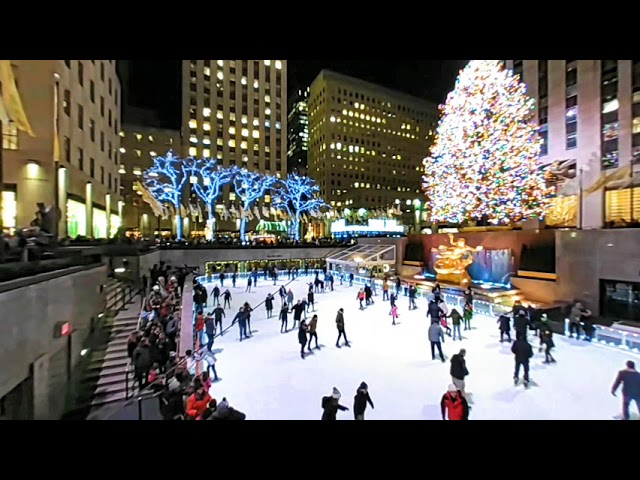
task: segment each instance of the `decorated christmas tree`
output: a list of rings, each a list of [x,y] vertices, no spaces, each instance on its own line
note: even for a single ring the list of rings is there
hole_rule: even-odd
[[[495,224],[515,222],[531,218],[542,218],[548,205],[552,190],[546,187],[543,173],[537,163],[542,141],[538,134],[534,111],[534,101],[526,96],[524,84],[498,61],[473,60],[460,72],[453,90],[441,108],[441,118],[430,154],[424,161],[423,187],[427,198],[426,204],[432,221],[440,222],[461,223],[467,220],[485,218]]]

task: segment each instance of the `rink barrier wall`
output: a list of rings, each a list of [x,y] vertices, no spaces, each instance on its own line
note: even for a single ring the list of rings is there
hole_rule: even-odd
[[[593,344],[616,348],[638,354],[640,354],[640,334],[629,332],[614,328],[598,325],[592,325],[595,329],[594,333]],[[570,332],[570,323],[569,319],[565,319],[564,326],[564,332],[565,336],[569,336]],[[585,334],[580,335],[580,339],[585,339]]]

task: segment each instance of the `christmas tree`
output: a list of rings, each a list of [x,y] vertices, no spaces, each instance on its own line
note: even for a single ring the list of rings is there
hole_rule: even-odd
[[[466,220],[486,218],[493,224],[515,222],[530,218],[542,218],[548,205],[552,190],[546,187],[544,177],[537,164],[542,141],[538,134],[538,127],[534,119],[534,101],[526,96],[525,87],[511,71],[504,68],[501,61],[473,60],[459,74],[454,89],[448,96],[445,104],[441,106],[441,117],[429,157],[424,160],[423,188],[427,197],[426,202],[432,221],[440,222],[461,223]]]

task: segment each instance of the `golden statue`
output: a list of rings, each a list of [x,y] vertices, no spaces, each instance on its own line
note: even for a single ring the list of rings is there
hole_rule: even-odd
[[[471,283],[471,279],[467,271],[467,267],[473,263],[473,252],[482,251],[482,246],[475,248],[466,245],[466,241],[463,237],[454,242],[453,234],[448,234],[450,245],[441,245],[437,248],[432,248],[432,251],[437,253],[434,269],[437,274],[437,280],[441,282],[465,286]]]

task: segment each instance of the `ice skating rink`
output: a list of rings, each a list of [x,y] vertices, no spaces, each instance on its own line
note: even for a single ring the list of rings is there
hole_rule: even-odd
[[[239,343],[237,324],[216,340],[217,368],[221,381],[212,385],[211,394],[219,400],[225,395],[231,404],[247,414],[247,419],[270,420],[319,420],[322,414],[321,397],[330,394],[335,385],[342,393],[341,403],[351,410],[338,413],[338,420],[353,420],[353,398],[361,381],[367,381],[375,409],[367,408],[366,418],[372,420],[441,420],[439,401],[451,382],[449,357],[465,347],[469,374],[465,385],[472,401],[471,420],[611,420],[621,415],[621,392],[616,399],[609,392],[618,370],[622,369],[626,360],[633,359],[640,363],[638,356],[558,336],[554,337],[556,347],[553,352],[558,364],[543,365],[544,354],[537,351],[538,339],[529,334],[536,355],[531,360],[531,387],[513,386],[513,357],[508,343],[500,344],[496,319],[478,315],[472,320],[472,331],[463,332],[463,340],[453,342],[448,336],[443,346],[446,363],[431,360],[425,300],[417,299],[418,310],[408,311],[408,297],[400,297],[398,303],[400,316],[398,325],[392,327],[389,303],[382,301],[382,292],[378,291],[373,305],[360,312],[356,296],[359,287],[340,286],[338,280],[333,291],[315,295],[320,349],[304,359],[300,359],[297,329],[281,335],[279,318],[266,319],[264,304],[251,313],[252,338]],[[288,280],[279,281],[277,286],[261,277],[251,293],[244,293],[247,281],[241,280],[232,292],[232,308],[223,322],[226,328],[242,303],[247,301],[254,307]],[[352,347],[336,348],[335,315],[341,306],[344,310],[346,332]],[[301,277],[290,284],[296,300],[306,294],[311,277]],[[280,298],[275,294],[274,313],[279,313]],[[632,417],[638,416],[632,405]],[[211,291],[213,284],[207,284],[207,291]],[[290,313],[289,328],[294,323]]]

